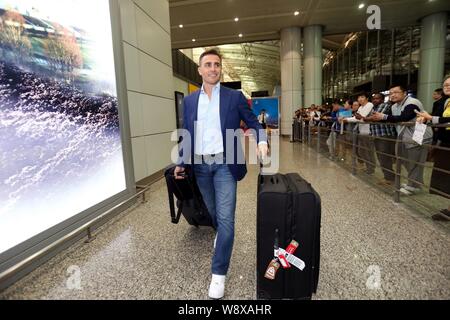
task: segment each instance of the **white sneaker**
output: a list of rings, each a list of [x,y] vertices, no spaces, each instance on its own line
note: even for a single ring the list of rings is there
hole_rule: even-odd
[[[224,296],[225,276],[226,275],[218,275],[212,274],[212,278],[211,283],[209,289],[208,296],[212,299],[220,299]]]
[[[418,192],[422,189],[419,188],[417,188],[410,186],[406,186],[403,188],[409,191],[409,192],[414,193]]]
[[[408,196],[412,195],[412,192],[409,191],[403,187],[399,189],[399,192],[403,194]]]

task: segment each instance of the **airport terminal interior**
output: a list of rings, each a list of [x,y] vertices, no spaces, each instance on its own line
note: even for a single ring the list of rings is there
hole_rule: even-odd
[[[450,300],[450,1],[438,0],[275,0],[100,0],[85,2],[67,0],[0,0],[0,300],[249,300],[272,299],[353,300]],[[220,216],[229,207],[220,178],[211,184],[217,209],[212,210],[200,167],[216,168],[206,163],[187,165],[179,162],[185,134],[192,131],[193,150],[204,162],[208,155],[226,154],[227,164],[217,165],[235,184],[234,241],[228,267],[216,268],[228,244],[228,226]],[[188,217],[188,202],[171,189],[183,165],[188,173],[181,184],[196,176],[190,195],[214,212],[213,225],[195,225]],[[268,184],[290,183],[289,173],[307,181],[303,185],[316,196],[317,212],[294,198],[301,190],[290,186],[284,194],[293,199],[285,208],[277,191],[263,192]],[[228,164],[230,149],[239,152],[242,143],[247,172],[242,174],[242,165]],[[286,215],[286,224],[273,226],[274,233],[268,223]],[[225,143],[225,128],[233,130],[231,144]],[[284,251],[290,240],[299,240],[294,249]],[[170,216],[181,208],[178,224]],[[261,205],[264,196],[270,197],[270,207]],[[270,161],[260,166],[257,153]],[[275,257],[261,261],[265,251]],[[275,245],[262,248],[269,238]]]

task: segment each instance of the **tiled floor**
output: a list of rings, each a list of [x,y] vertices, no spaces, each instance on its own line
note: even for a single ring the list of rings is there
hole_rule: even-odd
[[[282,173],[297,172],[311,182],[322,198],[321,264],[319,286],[316,299],[450,299],[450,236],[448,230],[425,216],[393,202],[392,198],[372,187],[314,151],[299,143],[292,144],[283,139],[280,148]],[[87,244],[80,242],[57,256],[0,294],[0,299],[207,299],[214,234],[212,229],[207,228],[195,229],[182,220],[178,226],[170,223],[166,189],[163,181],[158,181],[148,194],[148,201],[121,215],[102,228],[94,242]],[[238,184],[238,195],[235,245],[225,295],[225,299],[255,299],[256,241],[256,183],[258,171],[257,166],[249,166],[249,172],[245,179]],[[79,287],[73,277],[71,266],[80,271]]]

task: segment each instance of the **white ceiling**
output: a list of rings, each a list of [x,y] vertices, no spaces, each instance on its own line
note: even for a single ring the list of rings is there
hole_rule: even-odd
[[[324,26],[324,46],[331,48],[340,43],[333,43],[332,37],[328,42],[327,36],[367,30],[366,21],[369,16],[366,12],[366,8],[358,9],[359,3],[367,3],[367,0],[169,0],[172,43],[173,48],[184,48],[256,41],[279,39],[279,31],[284,28],[292,26],[303,26],[319,24]],[[381,29],[417,25],[420,18],[433,13],[445,11],[450,11],[450,0],[379,0],[375,2],[381,8]],[[293,16],[296,10],[300,11],[299,16]],[[234,17],[239,17],[239,21],[235,22]],[[239,33],[243,34],[242,38],[237,37]],[[179,28],[179,24],[183,24],[183,28]],[[196,41],[192,42],[193,37]]]
[[[269,90],[270,95],[276,85],[280,83],[280,57],[279,40],[236,44],[223,45],[217,46],[223,58],[223,72],[224,76],[223,81],[241,81],[242,91],[249,97],[253,91]],[[193,49],[193,60],[198,61],[199,57],[204,50],[204,47]]]
[[[358,9],[360,3],[368,4],[367,0],[169,0],[172,44],[173,49],[190,48],[199,48],[194,51],[194,61],[198,62],[198,57],[205,47],[218,46],[224,57],[224,81],[242,81],[243,90],[248,96],[252,91],[267,90],[271,93],[275,85],[280,84],[280,64],[279,49],[280,29],[293,26],[323,25],[323,37],[322,41],[324,49],[336,49],[341,46],[350,32],[367,30],[366,21],[370,15],[366,13],[366,7]],[[450,11],[450,0],[378,0],[376,4],[381,8],[381,29],[389,29],[417,25],[422,17],[437,12]],[[300,11],[299,15],[295,16],[294,11]],[[233,21],[235,17],[239,18],[238,22]],[[178,27],[182,24],[183,28]],[[241,33],[242,37],[237,36]]]

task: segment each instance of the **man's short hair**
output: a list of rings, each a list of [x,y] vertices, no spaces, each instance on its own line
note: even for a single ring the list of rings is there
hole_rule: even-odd
[[[390,90],[396,87],[399,87],[400,88],[402,92],[407,92],[407,90],[405,86],[400,84],[394,84],[390,86],[389,89]]]
[[[220,61],[222,61],[222,57],[218,50],[213,48],[205,51],[200,55],[199,60],[199,65],[201,65],[202,58],[205,56],[210,55],[215,55],[219,57],[220,59]]]
[[[367,99],[369,99],[369,94],[367,92],[363,92],[359,94],[358,93],[358,97],[363,96]]]

